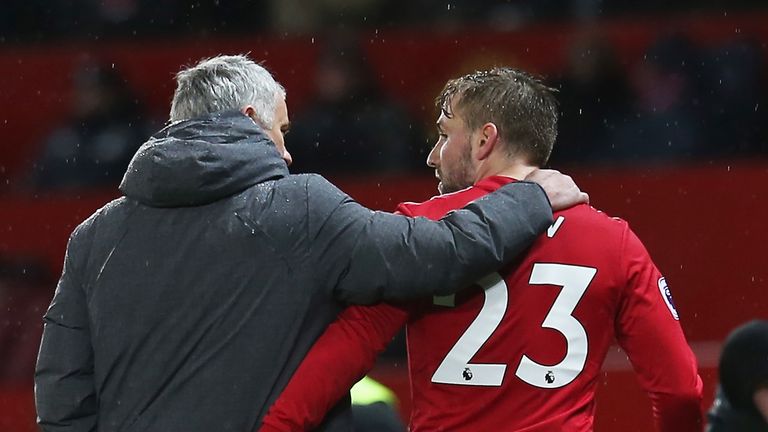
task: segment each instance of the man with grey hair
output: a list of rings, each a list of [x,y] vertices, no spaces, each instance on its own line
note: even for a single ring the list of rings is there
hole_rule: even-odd
[[[195,118],[211,113],[237,109],[257,123],[274,143],[282,157],[289,166],[292,162],[291,156],[285,147],[284,136],[290,126],[285,99],[286,91],[271,75],[268,71],[243,55],[221,56],[202,61],[196,66],[183,70],[177,74],[178,85],[173,98],[170,115],[171,122]]]
[[[315,340],[346,304],[363,304],[451,293],[517,257],[552,221],[550,202],[540,186],[523,182],[507,186],[436,222],[367,210],[318,175],[289,175],[287,166],[292,161],[282,138],[289,125],[284,90],[265,69],[242,55],[210,58],[178,73],[170,124],[151,138],[136,153],[120,186],[124,196],[101,208],[74,230],[69,241],[63,272],[45,320],[45,327],[35,377],[38,421],[43,431],[253,431]],[[568,177],[552,172],[541,174],[553,206],[562,207],[585,199]],[[347,430],[348,406],[341,405],[327,420],[327,430]]]

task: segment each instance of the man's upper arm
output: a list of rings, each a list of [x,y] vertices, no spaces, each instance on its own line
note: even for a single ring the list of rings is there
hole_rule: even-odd
[[[648,393],[652,401],[658,431],[700,431],[702,418],[702,382],[698,374],[696,360],[684,336],[667,284],[640,241],[630,230],[626,228],[622,258],[627,277],[617,321],[617,336],[619,343],[627,353],[639,377],[641,385]]]
[[[64,269],[56,289],[53,300],[44,318],[44,330],[35,373],[35,398],[39,425],[43,431],[96,431],[98,404],[93,378],[94,361],[91,343],[87,308],[78,253],[82,253],[83,246],[81,242],[82,232],[78,229],[72,234],[67,248]]]
[[[345,302],[366,304],[384,300],[402,300],[425,296],[450,294],[502,266],[524,251],[551,223],[552,217],[548,201],[540,187],[530,183],[518,182],[503,187],[436,222],[421,218],[414,218],[373,211],[359,205],[327,182],[320,184],[315,180],[314,188],[331,192],[314,194],[332,198],[320,203],[313,199],[312,186],[308,192],[311,204],[323,209],[324,218],[310,234],[314,256],[338,299]],[[310,219],[315,216],[310,207]]]

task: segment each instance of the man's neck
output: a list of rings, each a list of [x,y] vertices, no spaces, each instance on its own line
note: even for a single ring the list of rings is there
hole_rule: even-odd
[[[537,167],[531,166],[516,159],[516,160],[511,161],[505,158],[501,158],[497,160],[489,160],[478,169],[477,173],[476,182],[491,176],[504,176],[513,178],[519,180],[523,180],[532,172],[537,169]]]

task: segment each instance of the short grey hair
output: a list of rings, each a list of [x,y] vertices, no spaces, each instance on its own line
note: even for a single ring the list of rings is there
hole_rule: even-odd
[[[253,105],[257,118],[262,122],[262,126],[269,128],[273,126],[275,112],[279,98],[285,98],[285,90],[265,68],[256,63],[245,55],[222,55],[203,59],[197,65],[183,69],[176,76],[177,85],[171,105],[170,118],[172,122],[193,118],[224,110],[240,110],[248,105]]]

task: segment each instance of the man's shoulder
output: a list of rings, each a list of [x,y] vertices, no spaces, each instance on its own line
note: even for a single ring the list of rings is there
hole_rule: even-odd
[[[622,256],[630,230],[627,222],[622,219],[611,216],[587,204],[582,204],[554,213],[553,218],[554,222],[538,239],[536,245],[545,247],[546,253],[553,253],[558,256],[562,254],[569,256],[580,255],[584,257],[588,256],[600,262],[615,262],[615,258]]]
[[[126,206],[131,205],[131,201],[124,197],[112,200],[97,210],[75,228],[70,235],[67,250],[67,254],[78,254],[85,253],[90,250],[97,231],[105,228],[112,229],[121,224],[117,219],[118,214],[126,214],[125,210]]]
[[[629,224],[624,220],[617,217],[613,217],[598,209],[588,204],[580,204],[573,207],[563,210],[555,212],[553,216],[556,225],[560,219],[568,220],[570,225],[578,225],[585,228],[595,229],[607,234],[619,235],[629,228]]]
[[[426,201],[420,202],[404,202],[398,205],[397,211],[409,216],[422,216],[437,219],[442,217],[450,211],[464,207],[470,202],[487,194],[489,191],[483,189],[476,186],[472,186],[455,192],[434,196]]]
[[[465,206],[471,202],[486,195],[507,184],[519,181],[505,176],[494,175],[485,178],[479,181],[474,185],[458,191],[435,196],[426,201],[420,203],[412,202],[405,202],[400,204],[397,210],[402,213],[409,216],[423,216],[435,219],[440,218],[452,210],[456,210]]]
[[[312,173],[305,174],[292,174],[276,180],[276,187],[280,190],[291,190],[304,191],[308,193],[315,193],[325,191],[340,191],[337,187],[321,175]]]
[[[346,200],[351,199],[347,194],[321,175],[317,174],[296,174],[281,179],[280,189],[287,183],[297,186],[301,189],[301,193],[305,194],[306,200],[313,206],[319,205],[323,207],[329,206],[332,207]]]
[[[283,177],[272,179],[254,184],[244,191],[233,197],[237,200],[237,196],[244,196],[246,201],[253,199],[258,200],[263,200],[270,196],[274,196],[281,197],[287,204],[293,205],[298,203],[295,201],[318,200],[328,199],[329,196],[341,193],[335,186],[322,176],[317,174],[292,174]]]
[[[318,228],[326,219],[332,215],[342,206],[354,202],[352,198],[322,176],[317,174],[296,174],[279,179],[274,186],[274,193],[278,198],[274,204],[288,209],[295,215],[306,215],[309,221],[311,230]]]
[[[72,237],[87,235],[86,233],[94,228],[94,226],[102,222],[113,218],[115,214],[122,211],[129,204],[129,200],[125,197],[120,197],[109,202],[97,210],[81,223],[73,230]]]

